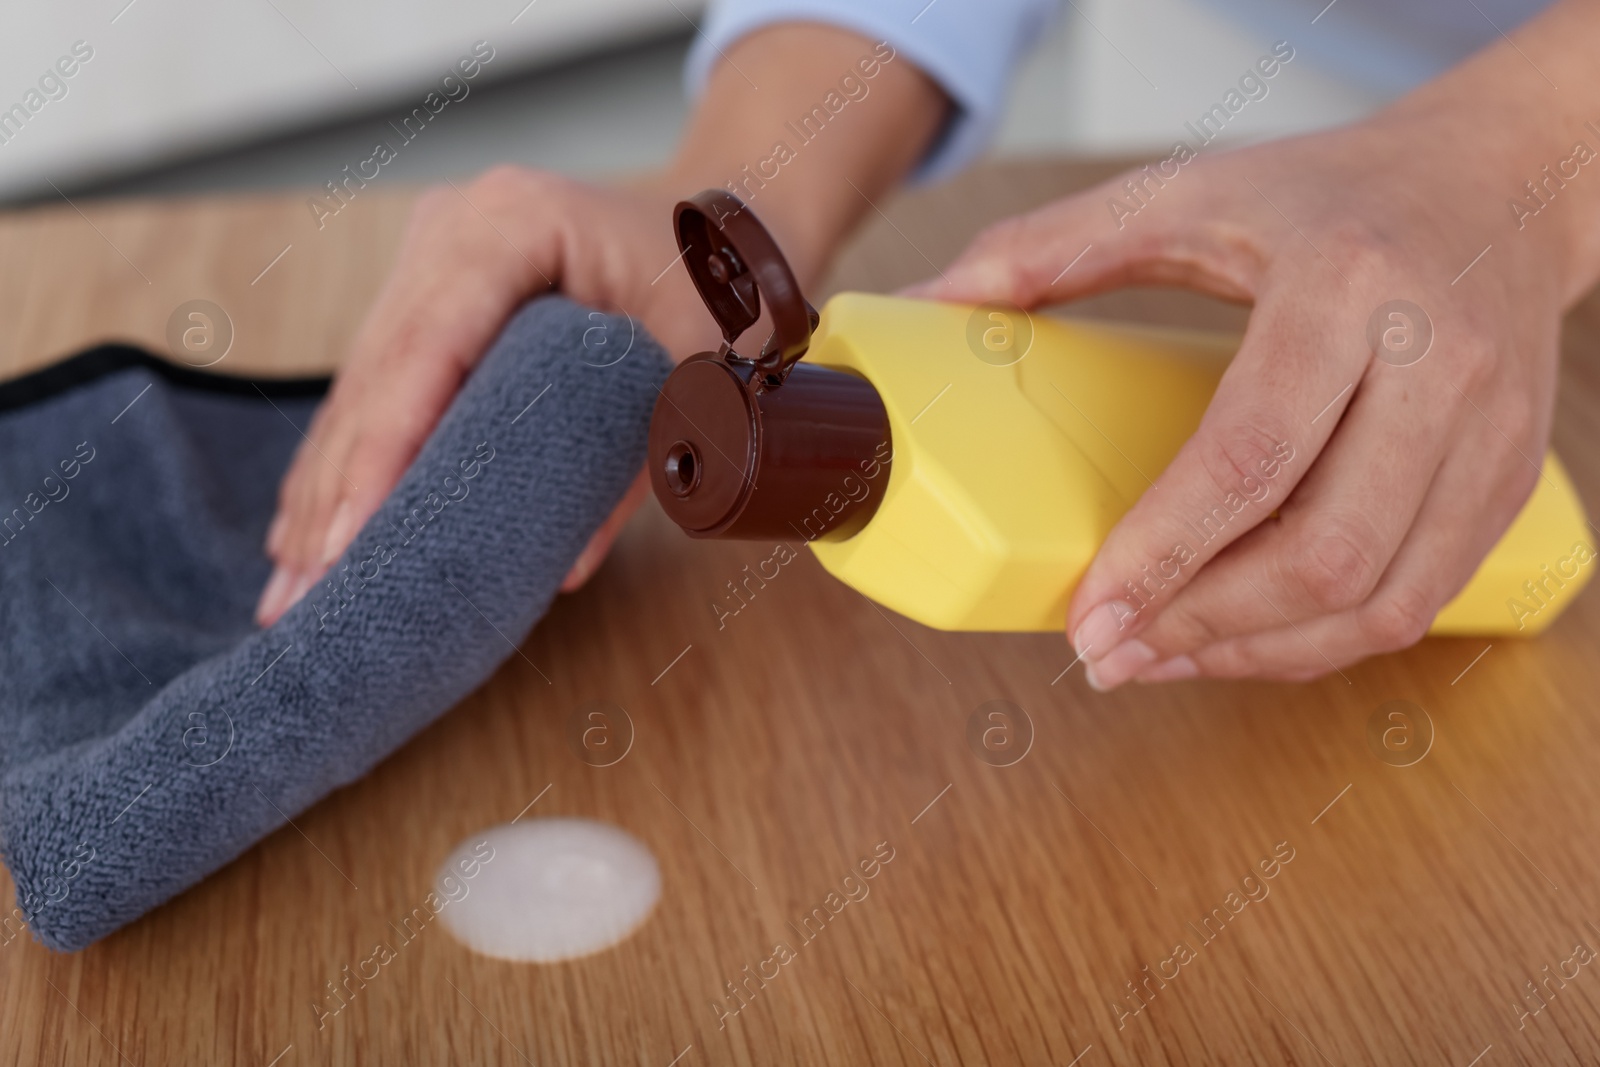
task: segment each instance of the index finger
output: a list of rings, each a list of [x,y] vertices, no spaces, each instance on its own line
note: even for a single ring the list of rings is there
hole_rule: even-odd
[[[1348,303],[1296,298],[1292,284],[1264,294],[1251,319],[1242,345],[1220,383],[1198,429],[1157,480],[1115,526],[1077,587],[1068,610],[1068,632],[1077,654],[1094,663],[1144,627],[1218,552],[1267,519],[1299,483],[1327,442],[1369,359],[1361,331],[1350,329]]]

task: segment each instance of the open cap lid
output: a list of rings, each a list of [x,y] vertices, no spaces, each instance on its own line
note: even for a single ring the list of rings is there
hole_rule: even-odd
[[[780,386],[790,367],[807,352],[819,316],[802,295],[799,284],[773,238],[746,205],[733,194],[711,188],[675,205],[674,229],[690,277],[721,330],[725,343],[724,354],[729,354],[738,338],[761,317],[761,295],[765,294],[774,329],[758,356],[752,359],[767,387]]]
[[[886,470],[889,427],[884,406],[873,384],[856,375],[801,361],[820,318],[804,297],[776,242],[742,201],[723,190],[708,190],[675,206],[674,223],[685,266],[725,338],[721,351],[700,353],[678,366],[663,385],[651,420],[648,469],[656,496],[671,519],[694,537],[844,537],[859,529],[877,508],[887,478],[866,477],[866,489],[852,493],[845,480],[852,470]],[[759,319],[764,295],[774,329],[757,358],[742,357],[732,346]]]

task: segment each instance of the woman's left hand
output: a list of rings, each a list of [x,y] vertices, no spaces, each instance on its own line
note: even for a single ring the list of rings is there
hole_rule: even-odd
[[[1417,641],[1506,529],[1540,477],[1553,409],[1561,314],[1595,280],[1592,196],[1587,188],[1560,190],[1537,216],[1518,219],[1507,205],[1546,164],[1600,193],[1600,163],[1575,160],[1574,140],[1600,144],[1576,122],[1535,131],[1519,118],[1531,104],[1509,89],[1487,110],[1479,93],[1494,71],[1476,71],[1476,79],[1446,79],[1361,125],[1130,173],[986,230],[954,264],[914,294],[964,302],[1005,301],[1032,308],[1131,284],[1179,285],[1254,305],[1243,343],[1192,439],[1113,531],[1074,592],[1067,631],[1096,688],[1199,676],[1306,679]],[[1234,516],[1208,543],[1194,535],[1200,518],[1222,506]]]

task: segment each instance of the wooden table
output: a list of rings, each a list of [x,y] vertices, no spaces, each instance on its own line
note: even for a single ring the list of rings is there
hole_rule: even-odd
[[[853,1064],[1416,1063],[1454,1065],[1600,1061],[1600,967],[1586,966],[1521,1030],[1523,984],[1561,968],[1579,942],[1600,952],[1600,725],[1592,711],[1600,683],[1600,598],[1590,593],[1540,641],[1435,640],[1312,685],[1189,684],[1092,694],[1059,636],[944,635],[879,610],[801,556],[719,632],[710,603],[770,545],[691,542],[649,506],[588,589],[561,600],[523,648],[554,685],[519,658],[365,779],[327,799],[198,887],[86,952],[59,957],[19,937],[0,949],[0,1060],[17,1064],[340,1063]],[[188,298],[215,299],[236,323],[231,370],[309,371],[334,365],[392,256],[408,195],[372,189],[319,233],[298,198],[53,206],[0,221],[0,371],[12,375],[108,335],[161,347],[168,312]],[[624,826],[651,846],[663,868],[664,899],[639,934],[607,953],[553,967],[477,958],[432,927],[320,1029],[312,1003],[425,895],[441,857],[476,829],[510,820],[538,798],[527,817],[583,814]],[[887,205],[842,260],[835,284],[881,288],[914,279],[950,257],[980,225],[1106,174],[1106,167],[1037,162],[997,167]],[[1571,320],[1556,443],[1591,505],[1600,503],[1600,386],[1589,350],[1600,337],[1600,305],[1591,299]],[[1431,752],[1413,767],[1386,765],[1367,746],[1368,719],[1391,698],[1420,704],[1437,729]],[[636,740],[621,763],[597,768],[576,757],[566,720],[574,707],[606,699],[628,710]],[[1021,705],[1035,730],[1031,750],[1011,767],[980,762],[967,742],[970,716],[992,699]],[[1240,312],[1166,294],[1128,293],[1094,302],[1093,313],[1237,326]],[[892,849],[893,859],[811,942],[794,929],[864,857]],[[783,941],[796,955],[743,1003],[723,997]]]

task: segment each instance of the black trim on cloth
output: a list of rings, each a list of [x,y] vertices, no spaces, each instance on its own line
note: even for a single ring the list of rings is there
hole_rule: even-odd
[[[10,411],[43,401],[110,374],[132,368],[144,368],[178,387],[239,396],[293,398],[319,397],[325,394],[332,380],[327,377],[282,378],[256,379],[183,367],[158,357],[136,346],[120,343],[107,343],[90,348],[53,365],[0,384],[0,412]]]

